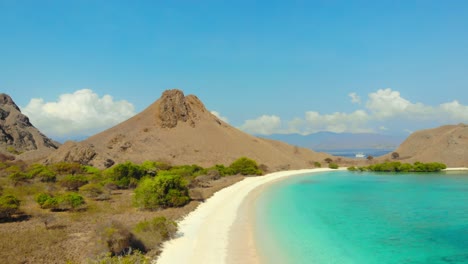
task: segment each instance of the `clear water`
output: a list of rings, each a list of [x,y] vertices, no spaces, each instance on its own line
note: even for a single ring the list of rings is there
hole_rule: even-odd
[[[468,174],[383,174],[340,172],[332,172],[305,176],[298,176],[274,184],[266,189],[259,197],[256,203],[256,237],[258,242],[260,255],[264,257],[264,263],[383,263],[468,263]]]

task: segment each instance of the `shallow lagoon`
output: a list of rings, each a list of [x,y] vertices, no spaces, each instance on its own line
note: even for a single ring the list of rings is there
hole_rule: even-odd
[[[295,177],[273,184],[260,194],[256,202],[256,237],[260,255],[266,263],[412,263],[468,263],[468,174],[449,173],[427,174],[395,174],[353,173],[345,171],[338,171]]]

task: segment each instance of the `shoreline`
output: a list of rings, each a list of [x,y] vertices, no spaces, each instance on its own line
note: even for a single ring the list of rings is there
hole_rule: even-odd
[[[162,253],[153,263],[163,264],[168,263],[203,263],[207,264],[236,263],[259,263],[253,233],[248,231],[251,227],[252,215],[248,213],[239,213],[249,209],[250,201],[265,187],[276,181],[299,175],[313,173],[331,171],[345,170],[347,168],[334,169],[322,168],[308,169],[277,172],[257,177],[247,177],[243,180],[219,191],[180,221],[178,222],[179,226],[178,237],[164,243]]]

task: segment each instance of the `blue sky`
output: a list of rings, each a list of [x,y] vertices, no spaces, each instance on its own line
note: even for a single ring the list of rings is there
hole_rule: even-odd
[[[87,1],[24,1],[0,0],[0,91],[10,94],[35,125],[52,137],[61,139],[81,137],[95,133],[127,118],[149,106],[165,89],[180,88],[187,94],[196,94],[210,110],[217,111],[233,125],[253,134],[290,133],[311,133],[319,131],[350,132],[371,132],[398,134],[449,123],[468,122],[468,17],[468,1],[230,1]],[[104,117],[102,121],[92,115]]]

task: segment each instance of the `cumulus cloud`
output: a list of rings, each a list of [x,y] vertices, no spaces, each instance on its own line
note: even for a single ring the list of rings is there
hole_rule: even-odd
[[[270,135],[274,133],[278,133],[280,131],[282,123],[280,117],[273,115],[262,115],[256,119],[248,120],[245,121],[244,124],[239,127],[242,130],[248,133],[260,135]]]
[[[388,88],[386,89],[380,89],[376,92],[369,94],[369,99],[365,106],[369,109],[376,118],[384,119],[402,115],[416,119],[421,118],[426,118],[434,113],[434,109],[421,103],[413,103],[408,100],[401,97],[400,92]]]
[[[359,96],[354,92],[347,95],[351,98],[351,102],[357,104],[361,104],[361,100],[360,96]]]
[[[413,102],[401,96],[400,92],[389,88],[385,89],[380,89],[375,92],[369,94],[364,108],[350,113],[342,112],[338,112],[330,114],[323,114],[317,111],[307,111],[302,118],[298,117],[286,122],[281,122],[280,117],[276,116],[264,115],[256,119],[246,121],[240,128],[247,132],[257,134],[267,135],[275,133],[298,133],[304,135],[321,131],[327,131],[339,133],[345,132],[358,133],[394,130],[397,129],[411,133],[413,130],[403,129],[402,125],[417,124],[421,127],[414,125],[413,129],[421,129],[429,126],[440,125],[450,123],[468,122],[468,106],[462,104],[456,100],[438,105],[432,106],[417,102]],[[350,93],[351,102],[361,104],[361,98],[355,93]],[[385,121],[385,127],[381,124]]]
[[[228,118],[224,116],[222,116],[219,112],[215,111],[211,111],[211,115],[212,114],[218,118],[219,119],[227,123],[228,123]]]
[[[105,95],[101,97],[89,89],[82,89],[70,94],[64,94],[60,95],[57,101],[47,102],[40,98],[31,99],[27,106],[22,108],[22,112],[29,117],[32,123],[47,135],[54,138],[71,138],[88,136],[117,124],[131,117],[135,114],[134,106],[130,103],[124,100],[120,101],[114,101],[113,97],[109,95]]]
[[[302,130],[304,134],[308,134],[321,131],[328,131],[337,133],[348,132],[358,133],[369,132],[372,130],[365,127],[369,119],[368,114],[362,110],[358,110],[351,113],[336,112],[332,114],[320,114],[319,112],[311,111],[306,112],[303,125]]]

